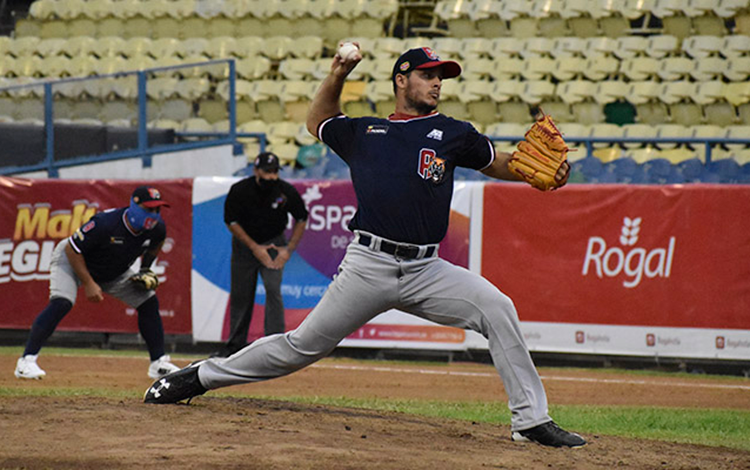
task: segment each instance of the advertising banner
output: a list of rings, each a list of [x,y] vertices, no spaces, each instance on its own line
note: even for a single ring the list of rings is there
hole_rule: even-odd
[[[154,263],[153,268],[162,283],[158,291],[160,310],[166,334],[189,334],[192,329],[190,318],[189,277],[191,258],[191,208],[190,204],[191,180],[148,181],[82,180],[47,180],[0,177],[0,300],[0,328],[29,329],[36,316],[46,305],[49,299],[49,280],[51,256],[56,244],[69,236],[98,211],[127,206],[133,190],[142,183],[157,187],[171,207],[161,211],[167,226],[167,239],[160,255]],[[90,303],[79,290],[76,306],[60,323],[58,330],[128,333],[138,333],[137,312],[108,295],[102,303]]]
[[[597,352],[601,353],[750,358],[750,217],[750,187],[730,185],[648,186],[598,185],[570,185],[560,192],[542,193],[521,185],[491,184],[485,185],[481,273],[515,301],[530,348],[538,350]]]
[[[347,227],[356,210],[356,198],[350,181],[325,181],[299,180],[291,182],[300,193],[310,213],[306,231],[299,246],[285,267],[282,285],[287,331],[296,328],[319,301],[332,279],[352,237]],[[229,334],[229,303],[231,236],[223,220],[224,201],[231,185],[240,179],[227,177],[205,178],[195,179],[193,197],[193,260],[192,285],[194,340],[199,341],[226,341]],[[368,324],[379,326],[359,330],[344,341],[343,345],[377,347],[385,343],[410,347],[441,347],[446,344],[462,346],[464,331],[440,326],[400,312],[391,311],[378,317]],[[441,256],[463,266],[468,265],[470,199],[467,184],[457,186],[455,202],[460,209],[451,214],[451,232],[440,249]],[[248,342],[262,336],[265,299],[263,284],[259,280]]]

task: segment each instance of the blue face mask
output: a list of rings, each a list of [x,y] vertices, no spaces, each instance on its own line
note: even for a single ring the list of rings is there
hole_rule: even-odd
[[[129,207],[126,216],[133,229],[139,232],[143,230],[152,230],[161,220],[160,214],[146,211],[131,199]]]

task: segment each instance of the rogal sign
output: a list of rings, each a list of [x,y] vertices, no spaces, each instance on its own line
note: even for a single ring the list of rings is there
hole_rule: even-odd
[[[627,288],[636,288],[644,278],[651,279],[658,277],[670,278],[676,243],[676,237],[670,237],[665,246],[649,248],[635,246],[639,239],[642,221],[642,217],[634,218],[624,217],[618,245],[609,246],[604,238],[595,236],[589,238],[583,264],[582,273],[585,277],[590,273],[600,278],[614,278],[619,276],[623,277],[623,285]]]

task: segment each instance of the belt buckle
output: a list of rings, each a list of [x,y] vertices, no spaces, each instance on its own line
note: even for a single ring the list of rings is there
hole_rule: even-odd
[[[405,245],[398,244],[396,246],[396,250],[394,254],[397,257],[404,259],[414,259],[418,256],[419,252],[419,246]]]

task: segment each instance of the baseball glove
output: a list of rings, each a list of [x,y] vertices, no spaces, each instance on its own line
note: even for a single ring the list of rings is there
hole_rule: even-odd
[[[542,191],[553,190],[565,184],[555,180],[556,173],[567,160],[568,147],[558,129],[550,116],[542,112],[540,116],[525,135],[525,140],[519,143],[508,164],[509,170],[518,175],[534,187]]]
[[[154,272],[150,270],[144,270],[131,277],[130,280],[140,285],[145,289],[150,290],[154,290],[158,287],[159,283],[158,278]]]

